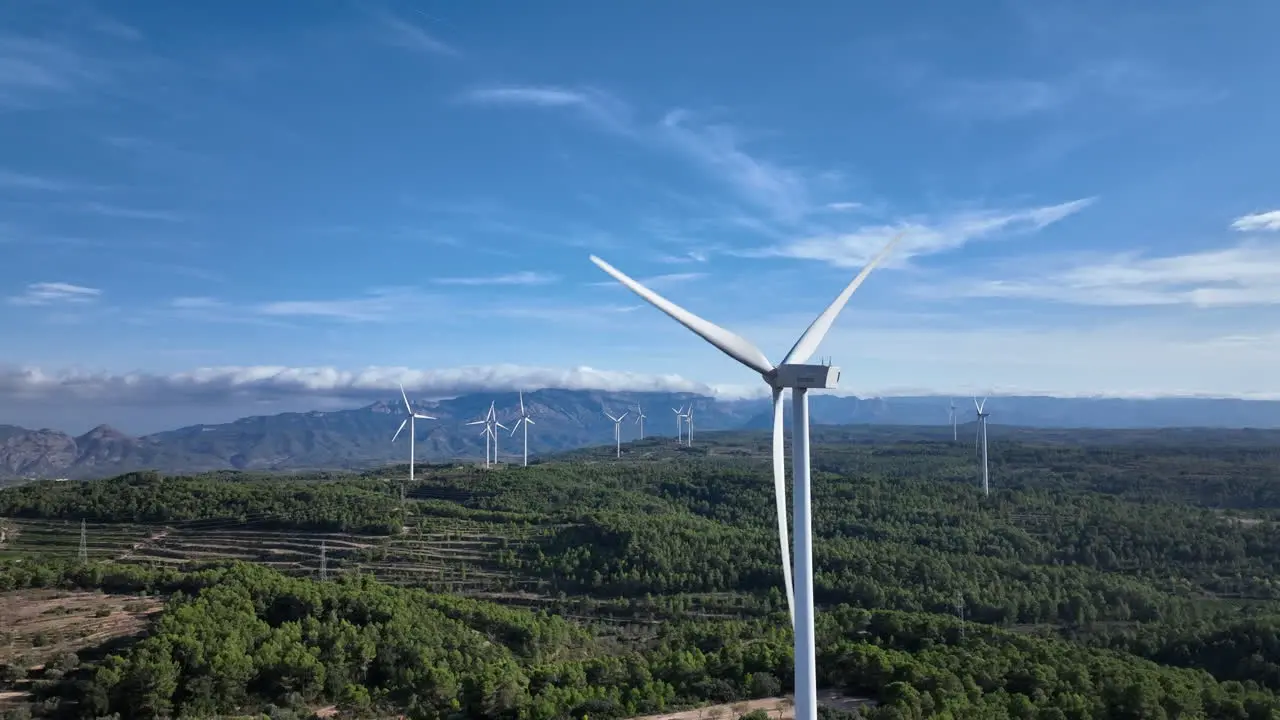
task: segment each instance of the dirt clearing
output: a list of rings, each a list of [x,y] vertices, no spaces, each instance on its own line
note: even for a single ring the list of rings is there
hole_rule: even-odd
[[[0,593],[0,663],[13,664],[17,661],[29,668],[39,665],[61,654],[99,645],[115,638],[140,633],[145,626],[149,615],[160,609],[162,600],[155,598],[142,598],[130,595],[111,595],[98,592],[56,590],[48,589]]]

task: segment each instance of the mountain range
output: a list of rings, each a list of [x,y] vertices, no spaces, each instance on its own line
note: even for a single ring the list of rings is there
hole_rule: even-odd
[[[139,469],[191,472],[225,469],[280,470],[363,467],[408,459],[406,437],[392,444],[391,437],[405,415],[403,403],[398,398],[355,409],[248,417],[226,424],[190,426],[133,438],[104,424],[78,437],[54,430],[0,425],[0,479],[98,477]],[[604,412],[631,411],[624,423],[624,441],[638,437],[635,407],[646,408],[645,434],[675,436],[675,408],[693,406],[696,444],[698,431],[769,428],[770,417],[767,399],[725,401],[686,393],[642,393],[546,389],[523,394],[524,404],[535,423],[529,434],[531,456],[612,442],[612,427]],[[1003,425],[1029,428],[1134,429],[1181,427],[1224,428],[1280,428],[1280,401],[1188,398],[1135,399],[1004,396],[990,399],[991,438],[998,438]],[[516,393],[468,394],[446,400],[414,403],[414,409],[439,419],[417,423],[417,457],[423,461],[483,458],[484,440],[480,427],[465,425],[484,416],[493,401],[500,421],[510,428],[518,415],[520,398]],[[812,423],[832,425],[947,426],[949,398],[924,396],[868,398],[816,395],[811,398]],[[504,462],[518,457],[521,438],[500,434],[500,457]],[[956,402],[962,424],[971,422],[973,405],[968,399]],[[972,427],[959,430],[972,437]]]

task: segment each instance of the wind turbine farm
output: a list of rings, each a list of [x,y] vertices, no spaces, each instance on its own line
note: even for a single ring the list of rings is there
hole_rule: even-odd
[[[1280,720],[1280,189],[1272,118],[1280,3],[1019,3],[712,6],[701,2],[493,8],[473,3],[125,3],[0,3],[0,425],[0,720],[255,718],[293,720]]]

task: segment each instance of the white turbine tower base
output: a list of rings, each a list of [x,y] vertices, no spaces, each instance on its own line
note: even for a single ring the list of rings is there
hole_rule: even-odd
[[[413,412],[402,385],[399,386],[408,416],[403,420],[392,439],[393,444],[408,423],[410,431],[410,452],[409,475],[409,485],[413,485],[414,481],[415,451],[416,430],[414,421],[417,419],[427,419],[432,420],[437,419],[431,416]]]
[[[900,239],[901,234],[889,242],[845,288],[805,331],[780,364],[775,366],[759,349],[747,340],[672,303],[597,257],[591,256],[592,262],[641,297],[731,357],[760,374],[773,391],[773,472],[783,573],[795,635],[795,720],[817,720],[817,706],[810,492],[808,390],[836,388],[840,372],[837,368],[825,365],[807,365],[828,330],[853,293]],[[795,541],[793,554],[798,583],[793,590],[791,568],[787,560],[788,540],[785,513],[785,471],[782,392],[791,388],[793,403],[793,476]]]

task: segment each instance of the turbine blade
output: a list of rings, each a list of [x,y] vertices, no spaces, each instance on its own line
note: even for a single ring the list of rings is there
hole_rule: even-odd
[[[413,412],[402,385],[398,383],[406,409],[411,415]]]
[[[617,422],[618,418],[616,418],[606,411],[604,414],[612,421]]]
[[[616,420],[620,422],[622,420],[626,418],[629,413],[625,412]]]
[[[975,410],[980,413],[981,412],[981,408],[976,397],[974,395],[973,400],[975,406]]]
[[[522,421],[523,423],[523,418],[517,421],[513,426],[511,432],[511,436],[514,436],[515,432],[519,429]]]
[[[979,413],[980,411],[981,413],[985,406],[985,402],[986,402],[988,398],[984,397],[979,406]]]
[[[772,437],[773,475],[782,567],[789,612],[794,626],[794,594],[787,522],[786,503],[784,442],[784,406],[781,389],[774,388],[773,393],[773,432]]]
[[[635,293],[731,357],[762,374],[766,374],[774,370],[774,366],[760,349],[744,338],[704,319],[667,300],[615,268],[592,254],[591,261]]]
[[[891,239],[877,255],[872,258],[862,270],[815,320],[802,335],[784,359],[781,364],[804,364],[817,349],[833,323],[852,295],[876,266],[883,260],[903,236],[902,232]]]
[[[424,419],[433,420],[438,418],[423,414],[418,414],[416,413],[412,416],[418,419]]]
[[[534,421],[526,417],[525,419],[524,417],[524,422],[529,425],[537,424]]]
[[[408,418],[401,421],[402,422],[396,432],[393,436],[392,441],[394,443],[401,431],[404,429],[408,422]]]
[[[519,394],[519,400],[520,414],[523,416],[525,413],[525,408],[523,404],[522,390]]]
[[[466,425],[470,426],[483,424],[487,423],[487,419],[478,420],[466,423]]]
[[[499,422],[494,421],[494,425],[497,427],[507,430],[508,428]]]

